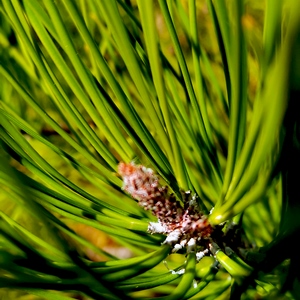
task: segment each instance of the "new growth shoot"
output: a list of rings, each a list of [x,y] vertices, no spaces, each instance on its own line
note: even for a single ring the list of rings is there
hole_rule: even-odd
[[[206,215],[201,212],[197,203],[197,195],[187,191],[183,193],[183,205],[176,199],[175,195],[168,192],[168,187],[160,184],[159,179],[152,169],[146,167],[141,165],[136,165],[132,162],[127,164],[122,162],[118,166],[118,171],[123,179],[123,189],[133,197],[146,210],[150,210],[153,215],[157,217],[158,222],[149,222],[148,231],[153,234],[163,234],[167,236],[163,244],[170,244],[173,248],[173,252],[180,250],[199,253],[196,257],[200,260],[208,251],[214,229],[209,223]]]

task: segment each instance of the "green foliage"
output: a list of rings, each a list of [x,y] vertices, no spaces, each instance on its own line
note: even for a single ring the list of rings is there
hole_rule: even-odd
[[[102,1],[2,0],[0,4],[0,129],[1,151],[0,181],[1,185],[0,208],[0,285],[3,297],[23,299],[73,299],[78,296],[87,299],[150,299],[296,299],[299,292],[298,254],[293,245],[299,231],[299,206],[298,171],[300,167],[299,93],[300,89],[300,8],[297,0],[275,1],[188,1],[106,0]],[[222,224],[225,239],[211,245],[211,255],[197,263],[196,253],[171,254],[171,246],[163,243],[163,236],[147,233],[148,223],[156,218],[142,210],[133,199],[122,190],[122,181],[117,172],[117,164],[121,162],[142,164],[153,169],[181,202],[181,192],[189,190],[198,195],[199,205],[213,227]],[[234,226],[238,229],[230,240],[227,234]],[[118,254],[107,247],[109,243],[122,252]]]

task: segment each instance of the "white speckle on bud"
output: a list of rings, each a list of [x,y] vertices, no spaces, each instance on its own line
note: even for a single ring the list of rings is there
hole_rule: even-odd
[[[188,241],[187,246],[187,253],[195,252],[196,246],[196,240],[193,238],[192,238]]]
[[[185,247],[187,243],[187,240],[185,239],[183,240],[181,240],[180,243],[181,246]]]
[[[181,275],[185,273],[185,269],[181,269],[177,271],[171,270],[171,273],[174,274]]]
[[[175,253],[184,247],[180,244],[175,244],[173,248],[172,252]]]
[[[177,230],[172,231],[167,237],[165,241],[164,240],[164,244],[169,244],[171,245],[177,242],[181,236],[181,231],[177,229]]]
[[[208,249],[203,250],[205,251],[200,251],[196,253],[196,258],[198,262],[209,252]]]
[[[167,232],[167,228],[166,225],[165,225],[160,222],[154,223],[156,222],[150,222],[148,226],[148,232],[149,232],[153,234],[153,233],[164,234]]]

